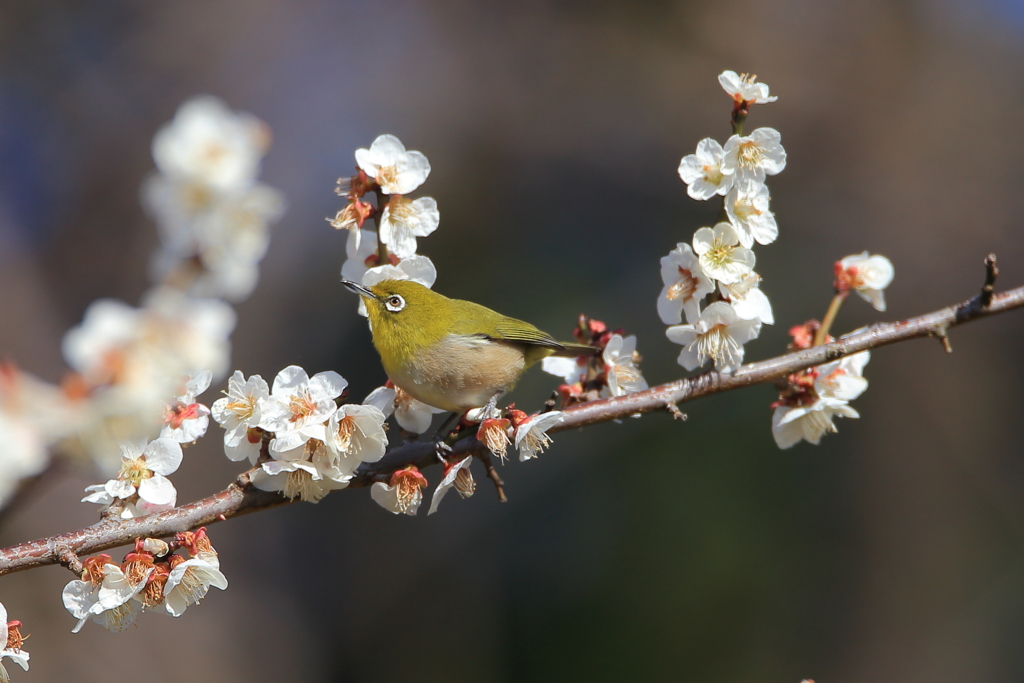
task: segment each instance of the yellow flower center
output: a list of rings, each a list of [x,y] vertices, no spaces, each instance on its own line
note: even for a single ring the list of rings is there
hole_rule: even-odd
[[[702,168],[703,173],[707,181],[715,185],[719,185],[724,177],[719,165],[715,164],[705,164]]]
[[[315,403],[306,391],[301,391],[292,396],[289,400],[289,407],[292,413],[291,422],[295,422],[315,413],[317,407]]]
[[[138,458],[123,458],[121,469],[118,476],[119,480],[127,480],[137,487],[144,479],[152,478],[153,474],[147,466],[143,456]]]
[[[347,416],[339,420],[335,439],[339,450],[343,453],[348,454],[352,446],[353,437],[357,428],[354,418],[351,416]]]
[[[393,166],[389,166],[387,167],[380,167],[375,179],[380,186],[385,189],[397,183],[398,175],[397,167]]]
[[[674,300],[681,299],[685,302],[692,298],[697,288],[698,283],[697,279],[693,277],[691,271],[679,267],[680,278],[667,289],[666,296],[667,300]]]
[[[718,364],[736,365],[739,359],[739,354],[743,347],[729,334],[726,324],[718,324],[697,338],[696,342],[697,348],[698,360],[702,363],[711,357]]]
[[[748,169],[752,169],[756,168],[762,164],[765,158],[764,149],[757,143],[753,141],[748,141],[740,144],[738,152],[738,162],[740,166]]]

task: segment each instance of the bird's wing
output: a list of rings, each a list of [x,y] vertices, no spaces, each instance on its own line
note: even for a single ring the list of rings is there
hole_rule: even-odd
[[[509,318],[505,318],[495,324],[494,328],[498,335],[494,338],[515,342],[545,347],[556,351],[564,349],[563,345],[547,334],[525,322]]]

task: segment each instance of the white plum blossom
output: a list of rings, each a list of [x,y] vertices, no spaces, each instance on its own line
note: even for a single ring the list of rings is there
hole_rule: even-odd
[[[346,261],[342,264],[341,274],[343,279],[361,283],[364,276],[368,269],[377,265],[378,241],[376,232],[366,229],[355,229],[350,231],[346,241]]]
[[[690,197],[697,200],[706,200],[716,195],[724,196],[732,189],[736,176],[723,172],[724,149],[718,142],[710,138],[705,138],[698,143],[696,153],[683,157],[678,168],[679,177],[688,185],[687,192]]]
[[[723,372],[733,371],[741,365],[744,357],[744,344],[758,336],[761,325],[761,320],[745,320],[740,318],[732,306],[724,302],[716,302],[705,308],[696,324],[678,325],[670,327],[666,330],[667,337],[673,342],[684,346],[678,358],[678,363],[689,371],[701,366],[709,359],[713,359],[717,370]]]
[[[681,323],[684,312],[687,322],[696,322],[700,314],[699,302],[708,294],[714,291],[714,282],[704,271],[697,256],[693,252],[689,244],[680,243],[666,256],[661,258],[661,273],[664,285],[658,299],[658,313],[664,323],[669,325]]]
[[[818,374],[814,384],[815,393],[820,397],[827,398],[833,398],[848,401],[858,398],[867,388],[868,382],[863,376],[863,369],[870,359],[870,351],[863,351],[815,368]]]
[[[759,320],[765,324],[775,324],[771,305],[766,295],[759,287],[760,276],[752,272],[735,284],[727,285],[720,283],[719,290],[722,297],[731,304],[739,317],[746,320]]]
[[[693,239],[693,250],[698,256],[701,267],[706,275],[724,284],[735,284],[751,273],[755,264],[755,255],[750,249],[740,246],[739,235],[729,223],[720,222],[713,229],[705,227],[697,230]]]
[[[150,567],[137,583],[132,583],[119,566],[109,561],[109,554],[86,559],[83,580],[73,580],[66,585],[62,595],[64,606],[79,621],[71,631],[76,634],[90,617],[111,631],[120,632],[133,624],[140,609],[140,603],[132,599],[145,588],[149,576],[154,570]]]
[[[583,356],[572,357],[550,356],[541,360],[541,364],[543,371],[558,377],[563,378],[566,384],[573,384],[586,377],[588,369],[588,364]]]
[[[324,435],[324,425],[320,424],[318,432],[321,438],[308,438],[293,449],[283,451],[273,448],[273,442],[270,450],[271,460],[262,464],[252,475],[252,483],[256,488],[266,491],[278,491],[289,499],[300,498],[304,501],[316,503],[331,491],[346,488],[352,475],[337,468],[336,459],[328,450],[322,439]]]
[[[387,418],[394,413],[400,427],[408,431],[421,434],[429,429],[434,414],[446,412],[428,405],[419,401],[404,391],[388,386],[382,386],[374,390],[364,399],[363,404],[378,407]]]
[[[754,242],[764,245],[774,242],[778,234],[778,227],[773,213],[769,210],[770,196],[767,186],[763,184],[737,184],[726,197],[725,206],[729,220],[738,233],[742,245],[747,248],[751,248]]]
[[[258,427],[262,417],[260,401],[269,397],[270,393],[267,383],[260,375],[253,375],[246,380],[241,372],[236,370],[229,380],[225,397],[218,399],[212,406],[213,418],[225,429],[224,442],[226,456],[233,461],[238,461],[248,458],[254,465],[258,457],[262,439]]]
[[[608,341],[602,354],[607,381],[607,386],[602,390],[602,394],[608,396],[620,396],[644,390],[649,387],[636,364],[636,337],[632,335],[624,338],[615,333]]]
[[[213,374],[208,370],[202,370],[191,377],[185,384],[184,393],[176,397],[175,401],[165,409],[164,424],[160,434],[160,438],[168,438],[182,444],[192,443],[205,434],[208,428],[210,411],[206,406],[196,402],[196,397],[209,389]]]
[[[894,275],[894,269],[890,260],[884,256],[878,255],[870,256],[867,250],[861,254],[848,256],[839,261],[842,271],[837,279],[845,278],[849,286],[860,296],[867,301],[878,311],[885,311],[884,289],[892,282]]]
[[[260,160],[269,143],[269,132],[265,124],[248,114],[232,112],[221,100],[210,96],[200,96],[188,100],[180,106],[173,120],[161,128],[154,137],[152,149],[154,159],[159,170],[168,176],[185,179],[221,190],[237,189],[251,184],[258,173]]]
[[[293,365],[281,370],[275,378],[270,396],[258,400],[261,417],[259,427],[276,435],[270,446],[272,451],[282,452],[297,448],[309,438],[324,439],[324,424],[337,410],[335,399],[340,396],[349,383],[336,372],[330,371],[321,372],[310,378],[302,367]]]
[[[26,671],[29,669],[29,662],[30,656],[28,652],[23,650],[21,646],[24,639],[21,635],[18,622],[8,622],[6,608],[0,602],[0,682],[7,683],[9,676],[2,662],[3,658],[9,658]]]
[[[460,486],[460,472],[465,479],[469,473],[469,466],[473,460],[472,456],[467,456],[453,465],[446,465],[445,473],[434,492],[428,512],[428,516],[435,513],[441,501],[449,490],[454,487],[459,494],[464,498],[471,496],[475,489],[475,485],[468,489]],[[384,492],[388,492],[388,499],[393,494],[384,487]],[[467,481],[472,482],[471,475]]]
[[[379,221],[379,239],[387,245],[391,252],[403,259],[415,254],[417,246],[416,238],[427,236],[437,229],[439,222],[439,214],[436,201],[429,196],[412,200],[402,197],[392,197],[387,204]]]
[[[514,443],[519,453],[519,458],[521,462],[534,458],[551,444],[551,439],[547,434],[548,430],[564,421],[564,414],[559,411],[549,411],[549,412],[532,415],[518,425],[515,430]]]
[[[809,405],[803,406],[779,406],[775,409],[772,426],[773,436],[779,448],[788,449],[801,440],[817,445],[824,433],[837,431],[833,421],[835,417],[847,417],[856,418],[860,415],[841,398],[821,397]]]
[[[781,144],[781,134],[773,128],[763,127],[755,130],[748,136],[732,135],[723,148],[725,155],[720,172],[734,177],[737,185],[746,183],[761,184],[765,182],[766,175],[775,175],[784,170],[786,163],[786,153]]]
[[[397,194],[404,195],[418,188],[426,179],[430,172],[430,165],[425,155],[417,151],[407,151],[398,138],[392,135],[386,134],[376,138],[369,149],[361,148],[356,150],[355,157],[358,166],[370,177],[376,180],[385,194]]]
[[[426,479],[414,465],[393,473],[389,483],[377,482],[371,488],[371,498],[382,507],[395,514],[406,514],[412,516],[416,514],[423,497],[422,491],[428,484]]]
[[[762,104],[776,101],[778,97],[769,95],[770,90],[767,84],[756,82],[756,75],[750,74],[744,74],[740,75],[733,71],[727,70],[718,76],[720,86],[737,102],[747,102],[751,104]]]
[[[122,461],[120,470],[116,478],[109,480],[103,485],[90,486],[86,490],[89,494],[82,501],[109,505],[118,499],[130,504],[125,506],[122,516],[131,517],[157,512],[173,508],[176,501],[176,489],[167,476],[177,470],[183,457],[180,444],[172,439],[159,438],[149,443],[130,443],[121,445]]]
[[[378,462],[386,452],[388,441],[384,426],[386,418],[383,411],[376,405],[342,404],[327,422],[325,444],[332,457],[336,460],[335,464],[344,474],[351,475],[362,462]]]
[[[210,586],[225,590],[228,585],[227,579],[219,568],[219,561],[215,553],[201,552],[196,557],[176,563],[170,571],[163,593],[166,612],[172,616],[179,617],[189,605],[197,603],[206,595]]]
[[[388,264],[367,269],[361,279],[361,284],[368,287],[375,285],[384,280],[408,280],[419,283],[428,288],[432,287],[436,280],[437,274],[436,268],[429,258],[418,253],[402,259],[395,265]],[[365,301],[363,297],[359,297],[359,314],[366,317]]]

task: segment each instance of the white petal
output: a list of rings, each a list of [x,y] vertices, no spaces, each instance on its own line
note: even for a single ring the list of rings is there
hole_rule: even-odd
[[[173,440],[166,438],[159,438],[150,443],[144,450],[145,459],[147,468],[158,475],[167,475],[176,471],[180,465],[183,455],[180,444]]]
[[[155,474],[151,477],[143,480],[139,485],[139,497],[148,502],[157,505],[173,505],[176,500],[176,489],[169,479],[159,474]]]

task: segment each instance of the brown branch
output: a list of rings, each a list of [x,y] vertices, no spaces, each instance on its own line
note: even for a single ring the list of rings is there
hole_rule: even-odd
[[[732,374],[709,371],[633,394],[574,405],[564,410],[565,419],[550,432],[563,431],[644,413],[671,410],[668,406],[720,392],[777,380],[795,372],[858,352],[921,337],[946,337],[948,329],[964,323],[1024,306],[1024,286],[985,298],[984,293],[963,303],[903,321],[875,325],[832,343],[745,365]],[[212,496],[165,512],[134,519],[107,518],[85,529],[25,543],[0,550],[0,575],[31,568],[68,561],[72,557],[91,554],[132,543],[136,537],[164,537],[236,516],[294,502],[277,493],[256,490],[249,483],[250,469],[224,490]],[[438,463],[432,442],[409,442],[393,448],[378,463],[366,464],[357,471],[349,487],[368,486],[400,468],[413,463],[422,468]],[[484,446],[474,437],[466,437],[452,445],[453,455],[476,455],[484,452]]]

